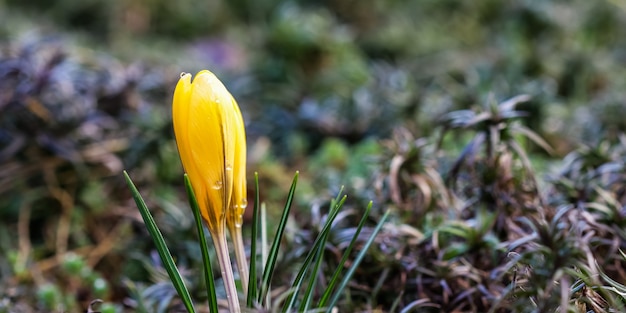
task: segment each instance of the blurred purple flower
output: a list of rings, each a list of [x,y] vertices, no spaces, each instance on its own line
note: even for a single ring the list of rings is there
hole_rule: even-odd
[[[209,68],[216,72],[225,72],[239,71],[246,68],[246,57],[242,48],[234,43],[226,40],[212,38],[201,40],[192,45],[190,49],[192,54],[201,62],[205,64]]]

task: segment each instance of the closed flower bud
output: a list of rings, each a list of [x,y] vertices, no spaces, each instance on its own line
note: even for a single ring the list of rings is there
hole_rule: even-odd
[[[243,149],[245,154],[245,132],[240,111],[237,104],[232,96],[214,74],[206,70],[198,73],[192,82],[190,74],[182,74],[176,87],[174,95],[172,112],[175,136],[183,166],[190,179],[201,213],[210,231],[216,231],[223,232],[227,212],[231,207],[231,200],[234,184],[241,185],[234,182],[234,169],[239,167],[242,161],[240,157],[236,159],[237,151]],[[245,156],[243,160],[245,172]],[[243,144],[243,148],[237,146]]]

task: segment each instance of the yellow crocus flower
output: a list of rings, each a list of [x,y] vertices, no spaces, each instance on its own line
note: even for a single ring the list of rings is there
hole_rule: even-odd
[[[172,114],[175,136],[180,156],[184,169],[188,176],[195,194],[201,214],[207,225],[212,237],[221,269],[231,312],[239,312],[240,310],[225,234],[227,216],[236,213],[233,221],[240,221],[239,208],[245,209],[242,201],[245,197],[245,131],[242,116],[236,101],[214,74],[205,70],[198,73],[192,83],[191,74],[182,74],[174,92]],[[247,267],[243,270],[247,273]]]
[[[188,175],[195,193],[202,215],[210,231],[224,231],[225,214],[229,207],[233,189],[233,167],[235,166],[236,136],[237,132],[244,132],[239,109],[232,96],[214,74],[206,70],[198,73],[192,83],[190,74],[182,74],[175,90],[172,112],[175,136],[183,166]]]

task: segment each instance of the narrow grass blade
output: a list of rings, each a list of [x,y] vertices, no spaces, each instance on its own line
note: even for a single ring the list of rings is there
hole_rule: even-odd
[[[171,280],[173,285],[181,299],[188,312],[195,313],[195,309],[190,295],[177,268],[169,251],[162,235],[144,201],[126,171],[123,172],[126,181],[130,189],[137,206],[141,214],[147,229],[151,236],[165,268]]]
[[[281,219],[279,223],[275,237],[269,253],[267,262],[264,267],[261,288],[258,298],[259,304],[269,291],[269,288],[274,271],[280,245],[291,207],[297,183],[299,173],[296,172],[292,183]]]
[[[255,172],[254,176],[255,190],[255,196],[253,209],[253,213],[251,234],[250,260],[249,281],[246,306],[249,308],[253,308],[254,303],[257,293],[257,285],[258,281],[257,276],[257,270],[256,266],[257,260],[257,242],[259,222],[259,205],[260,199],[259,184],[258,173]]]
[[[319,303],[318,302],[318,307],[321,308],[325,306],[329,299],[335,286],[339,281],[339,276],[351,252],[355,245],[361,231],[368,217],[372,207],[373,203],[370,201],[358,225],[354,235],[351,241],[343,255],[333,275],[329,281],[328,287],[326,289]]]
[[[325,224],[316,239],[311,250],[308,254],[297,275],[292,286],[293,293],[288,298],[282,312],[290,312],[294,308],[299,291],[304,279],[306,271],[307,271],[314,257],[319,246],[325,245],[325,236],[330,230],[333,222],[347,198],[345,195],[334,207],[330,212]]]
[[[260,213],[261,237],[261,253],[262,263],[265,267],[266,262],[267,263],[269,251],[269,245],[267,229],[268,229],[267,216],[267,211],[265,203],[261,203]],[[269,310],[270,298],[270,294],[268,290],[265,299],[265,303],[267,304],[265,308]],[[263,289],[263,286],[259,287]],[[259,302],[260,305],[263,302]],[[269,290],[269,285],[268,288]]]
[[[187,174],[185,174],[184,179],[186,190],[188,195],[189,201],[195,220],[199,238],[199,244],[200,244],[204,270],[204,276],[206,284],[206,289],[210,312],[218,312],[218,308],[215,284],[210,257],[209,255],[207,243],[199,207],[191,184]]]
[[[328,232],[323,235],[322,244],[318,245],[315,255],[314,260],[314,267],[309,277],[309,282],[306,290],[302,299],[299,307],[298,312],[308,312],[308,309],[312,300],[312,295],[314,291],[314,288],[317,284],[319,270],[323,261],[323,257],[325,249],[325,244],[327,240],[329,232]]]
[[[330,227],[329,231],[323,234],[324,238],[322,238],[321,243],[318,247],[316,254],[314,258],[314,267],[310,275],[309,283],[305,292],[298,311],[301,312],[308,312],[313,297],[312,296],[319,277],[318,273],[323,262],[324,253],[327,240],[330,232]],[[343,192],[343,186],[342,186],[336,198],[332,202],[331,200],[330,212],[333,212],[333,209],[340,200],[341,195]],[[330,222],[331,227],[338,214],[342,205],[336,206],[336,208],[334,216]]]
[[[338,288],[335,292],[327,308],[327,313],[331,313],[334,306],[335,306],[342,294],[344,289],[345,289],[358,266],[365,256],[369,248],[372,244],[377,236],[389,215],[390,211],[388,210],[382,217],[376,227],[358,255],[355,259],[352,265],[348,270],[345,275]]]

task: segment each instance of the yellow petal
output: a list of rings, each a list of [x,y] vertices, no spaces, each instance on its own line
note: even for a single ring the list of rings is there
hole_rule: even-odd
[[[178,83],[175,89],[173,100],[172,113],[173,125],[178,148],[185,171],[189,171],[193,169],[187,167],[192,164],[183,160],[190,160],[190,154],[191,154],[188,141],[183,139],[187,137],[188,128],[186,126],[188,125],[189,109],[189,99],[191,88],[191,74],[186,73],[182,73]]]
[[[233,227],[241,227],[243,220],[243,214],[247,206],[247,193],[246,170],[246,138],[243,118],[239,108],[233,97],[232,101],[233,109],[235,112],[236,117],[235,136],[235,163],[233,175],[234,179],[233,192],[230,204],[231,208],[227,213],[227,224],[229,229],[233,229]]]

